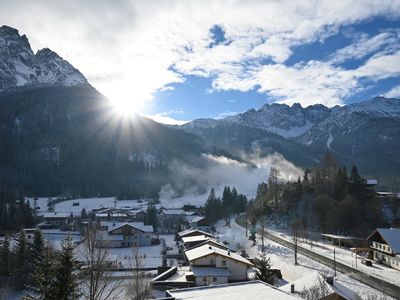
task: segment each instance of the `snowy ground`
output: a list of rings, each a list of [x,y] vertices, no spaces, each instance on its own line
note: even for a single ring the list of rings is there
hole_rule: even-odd
[[[399,271],[381,264],[374,262],[372,267],[369,267],[361,263],[361,258],[359,255],[356,264],[356,256],[349,249],[341,247],[336,246],[329,243],[324,240],[317,241],[313,240],[312,243],[309,241],[300,239],[299,244],[301,246],[309,249],[320,254],[333,259],[333,250],[335,249],[336,260],[342,263],[362,271],[366,273],[393,283],[400,286],[400,273]],[[276,235],[289,241],[292,241],[292,238],[287,230],[271,225],[269,225],[267,229],[269,233]]]
[[[66,213],[72,213],[75,215],[79,215],[84,207],[87,213],[88,212],[94,209],[105,208],[113,208],[115,204],[115,197],[106,197],[102,198],[83,198],[68,200],[55,204],[55,212]],[[120,200],[116,201],[117,208],[123,208],[138,209],[143,207],[147,207],[147,200],[142,200],[135,199],[131,200]],[[43,197],[39,197],[37,201],[37,207],[39,207],[38,211],[39,215],[45,214],[48,210],[47,203],[48,205],[49,200],[55,200],[56,198]],[[34,207],[34,202],[33,198],[27,198],[29,201],[31,206]],[[72,205],[75,203],[79,203],[79,205]]]
[[[302,255],[298,255],[298,265],[294,266],[294,255],[293,251],[267,239],[264,239],[265,249],[265,253],[270,259],[273,267],[281,270],[284,279],[277,285],[283,285],[309,275],[315,271],[318,271],[324,275],[333,275],[333,270],[328,267]],[[253,247],[253,242],[248,240],[245,234],[245,229],[239,225],[232,219],[230,228],[224,226],[224,222],[220,221],[216,224],[219,240],[229,242],[232,249],[236,250],[244,247],[251,258],[253,258],[261,255],[261,237],[257,234],[257,243]],[[344,274],[338,274],[341,283],[359,295],[363,299],[369,299],[368,297],[375,297],[375,299],[394,299],[388,296],[384,296],[381,292],[367,286],[355,280],[350,278]]]

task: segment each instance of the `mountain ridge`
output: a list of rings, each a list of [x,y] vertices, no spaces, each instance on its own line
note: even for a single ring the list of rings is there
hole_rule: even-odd
[[[89,83],[82,73],[52,50],[45,48],[38,50],[36,54],[32,51],[28,38],[24,35],[20,35],[18,30],[8,26],[4,25],[0,27],[0,92],[12,88],[24,86],[41,86],[46,85],[50,86],[55,85],[68,86],[89,85]]]

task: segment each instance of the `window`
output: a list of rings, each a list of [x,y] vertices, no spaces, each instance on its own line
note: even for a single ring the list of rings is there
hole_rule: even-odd
[[[222,266],[226,266],[226,261],[224,260],[222,260],[221,263]]]
[[[207,282],[207,277],[203,277],[203,282]]]
[[[213,282],[217,282],[217,278],[215,277],[213,277]]]
[[[212,259],[210,259],[210,265],[213,265],[214,264],[214,260]]]

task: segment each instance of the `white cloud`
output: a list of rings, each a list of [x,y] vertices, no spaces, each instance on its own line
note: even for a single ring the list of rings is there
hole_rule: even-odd
[[[0,18],[3,23],[17,28],[28,36],[34,49],[45,47],[52,48],[82,71],[94,86],[111,98],[127,98],[139,103],[153,99],[153,94],[171,84],[184,82],[184,76],[190,74],[213,78],[212,88],[217,89],[247,91],[261,86],[260,91],[288,100],[295,96],[302,104],[320,102],[333,105],[357,88],[357,79],[361,76],[373,76],[376,80],[382,77],[381,73],[390,59],[375,58],[355,75],[322,62],[310,62],[288,68],[282,64],[291,56],[294,47],[317,41],[322,41],[337,32],[341,26],[356,23],[374,16],[400,16],[400,1],[383,0],[303,1],[288,0],[284,1],[146,1],[122,0],[117,2],[105,0],[88,1],[70,0],[9,1],[0,0]],[[228,42],[209,48],[212,37],[209,31],[217,23],[223,28]],[[274,63],[263,67],[260,61],[269,57]],[[351,52],[350,48],[339,55],[345,57]],[[293,83],[297,88],[291,88],[284,80]],[[278,76],[287,76],[282,80]]]
[[[179,120],[174,118],[170,116],[170,114],[175,113],[182,113],[179,111],[171,111],[169,112],[162,113],[151,115],[145,115],[146,117],[151,119],[159,123],[170,125],[182,125],[187,123],[191,121],[189,120]]]
[[[400,85],[398,85],[382,95],[385,97],[390,98],[400,98]]]
[[[347,60],[352,59],[360,59],[383,48],[384,46],[384,52],[393,52],[400,48],[399,40],[400,40],[399,30],[395,31],[391,30],[371,37],[367,34],[363,34],[359,35],[354,43],[350,45],[340,49],[334,53],[331,57],[330,62],[335,63],[341,63]]]

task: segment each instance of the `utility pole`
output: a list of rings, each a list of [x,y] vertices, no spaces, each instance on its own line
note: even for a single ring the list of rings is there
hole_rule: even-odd
[[[261,232],[262,246],[262,253],[264,253],[264,217],[261,218],[262,228]]]
[[[336,263],[335,252],[335,248],[334,250],[334,277],[336,277]]]
[[[246,212],[245,219],[245,225],[246,233],[246,237],[248,237],[248,215]]]

